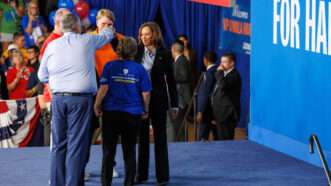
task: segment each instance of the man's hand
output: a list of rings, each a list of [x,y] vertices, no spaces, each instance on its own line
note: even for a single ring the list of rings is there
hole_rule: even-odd
[[[220,64],[217,69],[217,71],[224,71],[224,68],[222,64]]]
[[[100,28],[99,32],[101,32],[105,29],[110,29],[113,33],[114,35],[115,33],[115,28],[111,25],[112,26],[105,25],[101,25]]]
[[[98,117],[102,116],[103,112],[102,113],[101,105],[99,104],[94,104],[94,111],[96,116]]]
[[[170,114],[171,119],[174,120],[177,118],[178,112],[176,109],[171,109]]]
[[[197,114],[197,118],[195,119],[197,119],[197,123],[200,124],[203,122],[203,116],[202,112],[198,112]]]

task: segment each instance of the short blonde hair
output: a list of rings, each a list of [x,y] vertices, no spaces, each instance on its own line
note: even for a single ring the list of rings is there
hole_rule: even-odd
[[[115,16],[113,12],[111,10],[107,9],[100,9],[97,14],[96,19],[97,20],[101,19],[102,17],[106,17],[112,21],[115,22]]]

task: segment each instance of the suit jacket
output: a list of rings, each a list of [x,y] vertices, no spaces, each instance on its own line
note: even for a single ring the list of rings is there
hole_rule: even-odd
[[[239,72],[234,68],[231,72],[224,77],[224,71],[216,71],[215,76],[217,81],[215,85],[212,95],[212,106],[215,119],[220,123],[225,121],[230,118],[237,122],[240,118],[240,100],[242,81]]]
[[[216,81],[215,76],[215,72],[217,68],[217,66],[215,65],[211,67],[203,74],[203,78],[200,85],[198,90],[197,101],[197,110],[198,112],[202,112],[206,111],[206,108],[210,106],[211,106],[211,104],[210,97],[214,87]]]
[[[150,74],[152,86],[150,105],[151,109],[151,112],[156,112],[160,110],[167,110],[169,107],[168,101],[170,102],[170,107],[178,107],[178,102],[177,93],[172,64],[172,60],[171,53],[163,47],[159,47],[156,51],[154,62]],[[144,54],[144,46],[138,46],[138,52],[137,50],[136,61],[141,64]],[[168,95],[166,86],[166,82],[167,80],[170,101],[168,99]],[[165,75],[167,77],[165,82]]]
[[[178,98],[180,105],[183,108],[189,104],[192,95],[191,86],[192,80],[192,76],[190,66],[190,64],[186,57],[184,55],[180,55],[174,63],[174,75],[177,86]]]
[[[196,51],[192,48],[190,46],[189,51],[189,55],[188,53],[190,60],[189,58],[190,67],[192,75],[192,82],[191,89],[193,90],[195,87],[198,81],[199,76],[200,78],[200,73],[198,69],[197,68],[197,59],[196,55],[197,57]]]

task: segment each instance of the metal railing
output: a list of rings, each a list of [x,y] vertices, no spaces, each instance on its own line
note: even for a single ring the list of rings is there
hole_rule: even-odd
[[[314,152],[314,143],[316,144],[319,155],[320,158],[324,169],[324,171],[328,180],[328,185],[331,186],[331,178],[329,168],[326,160],[321,146],[317,136],[316,134],[312,134],[310,138],[309,139],[309,149],[311,154],[315,153]]]

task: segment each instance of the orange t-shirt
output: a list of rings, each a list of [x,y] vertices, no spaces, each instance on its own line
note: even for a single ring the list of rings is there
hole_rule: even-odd
[[[108,62],[113,61],[119,59],[119,58],[116,52],[113,48],[110,42],[97,50],[96,51],[95,60],[96,64],[96,68],[98,76],[99,77],[101,76],[103,68]],[[116,33],[116,36],[118,40],[122,40],[124,37],[122,34]],[[95,31],[90,34],[96,34],[99,32]]]

